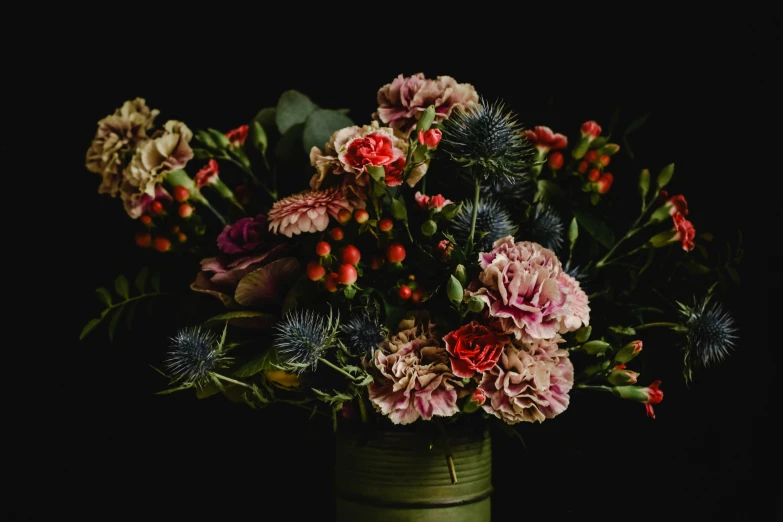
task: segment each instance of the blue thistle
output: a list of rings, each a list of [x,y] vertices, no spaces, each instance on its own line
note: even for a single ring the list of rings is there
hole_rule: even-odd
[[[348,321],[341,326],[341,331],[344,343],[351,353],[363,354],[367,354],[372,358],[379,345],[386,337],[387,331],[384,325],[380,322],[377,307],[370,309],[365,309],[355,315]]]
[[[522,135],[523,128],[514,113],[507,110],[503,102],[488,103],[484,98],[476,105],[458,108],[442,125],[443,137],[438,149],[467,171],[476,180],[503,177],[507,179],[523,176],[535,162],[535,150],[531,143]]]
[[[274,345],[277,349],[279,358],[282,364],[291,366],[296,373],[301,374],[310,369],[315,372],[319,359],[332,346],[336,332],[336,324],[333,324],[331,315],[327,317],[309,310],[297,310],[288,314],[274,327],[277,331],[274,337]]]
[[[215,334],[198,326],[180,329],[175,337],[171,338],[172,344],[167,354],[164,365],[175,382],[182,382],[186,384],[192,384],[200,388],[211,380],[211,373],[218,369],[226,367],[231,360],[221,352],[219,340]]]
[[[518,177],[508,178],[504,176],[491,177],[486,184],[482,185],[480,189],[481,196],[485,198],[497,199],[508,203],[515,206],[526,200],[531,199],[533,191],[533,184],[528,174]]]
[[[560,250],[563,244],[564,238],[565,226],[561,217],[552,207],[538,203],[527,227],[527,230],[531,238],[530,240],[540,244],[546,248],[556,252]]]
[[[711,303],[711,288],[706,297],[691,308],[680,303],[681,313],[684,319],[687,342],[684,349],[685,374],[686,380],[690,380],[694,366],[707,367],[711,364],[722,362],[734,349],[737,330],[734,326],[734,319],[729,313],[725,311],[720,303]]]
[[[480,200],[478,207],[476,223],[476,235],[485,234],[476,243],[476,248],[480,251],[489,251],[496,240],[515,233],[516,228],[510,215],[501,204],[494,200]],[[473,202],[468,200],[463,202],[461,211],[450,223],[449,230],[457,241],[462,244],[466,243],[470,233]]]

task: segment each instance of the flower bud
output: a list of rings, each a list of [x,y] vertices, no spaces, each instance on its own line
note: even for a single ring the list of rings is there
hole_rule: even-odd
[[[486,394],[481,389],[476,389],[468,396],[463,405],[462,411],[465,413],[471,413],[476,411],[485,403],[486,399]]]
[[[617,386],[636,384],[639,373],[625,369],[624,365],[620,365],[613,369],[612,369],[609,375],[608,380],[610,384]]]
[[[589,150],[585,155],[583,159],[589,163],[597,163],[598,159],[598,153],[594,150]]]
[[[135,236],[135,241],[137,246],[143,248],[147,248],[152,246],[152,236],[148,233],[137,233]]]
[[[421,228],[421,232],[424,236],[429,237],[433,235],[437,232],[437,224],[432,220],[427,220],[422,223]]]
[[[448,298],[453,302],[458,303],[462,301],[463,295],[463,287],[456,277],[451,275],[447,283],[446,290]]]
[[[459,282],[463,287],[467,286],[467,273],[464,265],[460,264],[455,269],[454,275]]]
[[[442,132],[438,129],[430,129],[426,131],[419,131],[418,136],[418,140],[420,144],[425,145],[429,148],[433,148],[437,147],[442,137]]]
[[[586,376],[590,376],[594,375],[599,372],[603,371],[609,368],[610,364],[611,364],[609,360],[605,360],[591,365],[586,366],[584,371]]]
[[[577,169],[580,174],[584,174],[588,171],[589,165],[587,161],[581,161],[579,164]]]
[[[583,123],[580,130],[581,136],[587,138],[591,141],[599,136],[602,132],[602,128],[596,122],[591,120]]]
[[[606,352],[606,350],[610,348],[610,344],[604,341],[598,340],[592,340],[594,341],[589,341],[583,344],[580,349],[591,355],[600,355]]]
[[[620,349],[617,353],[614,358],[615,363],[620,364],[625,364],[630,361],[638,355],[642,350],[643,344],[641,340],[637,340],[629,343]]]
[[[553,170],[558,170],[563,167],[564,162],[564,158],[561,152],[554,152],[548,156],[548,163],[549,167]]]
[[[597,190],[599,194],[604,194],[608,192],[613,182],[613,175],[610,173],[603,173],[600,178],[597,182]]]
[[[594,168],[589,170],[588,176],[587,176],[589,181],[595,182],[599,180],[601,176],[601,173],[599,169]]]
[[[475,296],[468,301],[468,310],[473,313],[480,313],[483,309],[485,304],[483,300]]]

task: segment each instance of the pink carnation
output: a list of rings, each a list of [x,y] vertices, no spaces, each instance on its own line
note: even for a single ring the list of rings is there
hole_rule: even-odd
[[[572,331],[589,324],[589,312],[588,299],[577,281],[562,270],[562,265],[553,252],[536,243],[528,242],[515,243],[511,235],[496,241],[491,252],[479,254],[480,267],[479,282],[474,282],[470,294],[483,300],[488,307],[490,315],[499,319],[504,331],[514,334],[517,339],[550,339],[561,333]]]
[[[303,232],[308,232],[312,233],[325,230],[328,225],[330,215],[335,218],[341,209],[353,210],[352,206],[343,195],[342,190],[336,187],[324,191],[310,190],[293,195],[276,202],[268,214],[269,228],[276,234],[283,234],[290,238]]]
[[[436,113],[436,121],[442,121],[450,116],[455,107],[468,106],[478,102],[478,95],[474,87],[469,84],[459,84],[452,78],[448,76],[440,76],[433,80],[426,78],[420,73],[410,77],[404,77],[400,75],[389,84],[382,87],[378,93],[378,99],[379,107],[372,117],[393,128],[398,129],[407,137],[414,128],[421,115],[430,105],[434,105]]]
[[[446,349],[439,345],[439,340],[433,333],[431,324],[427,327],[415,326],[413,320],[402,321],[400,332],[382,344],[383,350],[376,351],[373,363],[380,374],[368,387],[369,397],[377,411],[389,417],[394,424],[410,424],[420,418],[430,420],[434,416],[450,417],[459,411],[457,404],[458,395],[456,387],[462,385],[450,370],[449,357]]]
[[[517,347],[508,345],[496,366],[484,374],[478,389],[486,393],[487,401],[483,406],[486,412],[494,415],[509,424],[539,421],[552,418],[566,410],[570,400],[568,393],[573,386],[574,371],[566,350],[558,349],[557,344],[562,340],[558,337],[551,340],[534,340],[517,343]]]

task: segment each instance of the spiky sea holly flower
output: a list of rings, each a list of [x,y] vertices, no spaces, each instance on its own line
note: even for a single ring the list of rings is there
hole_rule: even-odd
[[[511,178],[523,175],[532,167],[535,161],[535,150],[532,144],[522,135],[523,127],[517,120],[517,115],[508,110],[501,101],[490,103],[482,99],[478,105],[457,109],[448,120],[444,121],[442,126],[443,136],[439,149],[464,169],[475,179],[482,181],[498,177]]]
[[[319,360],[334,343],[339,320],[333,320],[331,316],[326,316],[310,310],[297,310],[288,314],[274,327],[277,331],[274,337],[273,345],[276,347],[281,363],[290,367],[291,371],[301,374],[308,370],[315,371]]]
[[[340,330],[342,340],[345,345],[352,353],[364,355],[368,355],[371,360],[374,356],[374,352],[384,340],[388,331],[379,319],[379,315],[376,307],[371,309],[365,309],[353,315],[351,319],[341,325]]]
[[[486,234],[476,242],[476,248],[480,251],[486,251],[491,249],[494,242],[503,237],[511,235],[516,228],[510,215],[501,204],[493,200],[480,200],[478,207],[476,223],[476,231]],[[470,233],[473,208],[473,201],[463,201],[461,212],[449,223],[449,228],[452,234],[459,243],[464,245],[467,241]]]
[[[211,373],[227,366],[232,360],[221,351],[219,341],[216,335],[208,330],[197,326],[182,329],[171,339],[172,343],[167,353],[167,357],[164,362],[165,367],[170,375],[175,381],[202,387],[211,380]]]
[[[538,204],[527,227],[530,238],[526,238],[556,252],[560,250],[563,244],[565,233],[565,226],[561,217],[553,208],[547,205]]]
[[[733,317],[725,311],[720,303],[712,302],[712,292],[708,293],[701,301],[696,301],[692,307],[680,303],[680,314],[684,321],[683,325],[686,329],[687,342],[684,349],[685,377],[687,382],[691,379],[693,371],[697,366],[705,368],[723,361],[735,347],[736,334],[737,330],[735,326]]]

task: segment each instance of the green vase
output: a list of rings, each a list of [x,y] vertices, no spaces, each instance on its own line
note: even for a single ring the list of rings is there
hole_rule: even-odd
[[[430,438],[417,432],[379,431],[363,438],[353,433],[337,433],[335,473],[337,521],[342,522],[490,522],[491,470],[491,443],[488,431],[449,430],[448,443],[453,460],[457,483],[453,484],[442,440],[436,440],[430,449]]]

